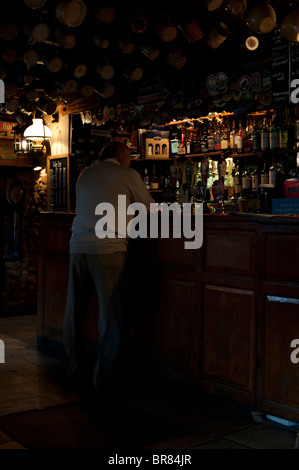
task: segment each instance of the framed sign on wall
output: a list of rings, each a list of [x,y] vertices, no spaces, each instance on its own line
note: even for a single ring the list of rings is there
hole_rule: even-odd
[[[47,159],[48,190],[48,211],[66,211],[70,210],[70,181],[69,158],[69,154],[64,154],[66,155],[48,156]]]

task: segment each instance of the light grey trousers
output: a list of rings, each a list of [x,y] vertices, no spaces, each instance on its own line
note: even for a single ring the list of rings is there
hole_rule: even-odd
[[[66,308],[63,326],[63,339],[70,373],[74,375],[84,369],[85,354],[84,341],[84,324],[88,308],[88,304],[91,292],[94,284],[97,292],[99,311],[98,328],[97,359],[93,375],[93,383],[97,390],[112,377],[116,370],[118,364],[122,335],[124,331],[124,308],[123,301],[125,297],[126,265],[127,255],[126,251],[110,254],[71,254],[69,264],[69,275]]]

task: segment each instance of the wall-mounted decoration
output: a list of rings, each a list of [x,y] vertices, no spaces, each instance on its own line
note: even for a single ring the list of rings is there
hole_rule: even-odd
[[[53,211],[65,211],[70,210],[70,178],[69,155],[61,155],[57,156],[49,156],[47,159],[48,190],[48,210]]]

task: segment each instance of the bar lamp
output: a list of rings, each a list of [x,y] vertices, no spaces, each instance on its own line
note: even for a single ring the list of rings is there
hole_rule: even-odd
[[[52,132],[44,123],[42,118],[33,118],[33,124],[26,128],[24,132],[24,136],[27,141],[31,141],[33,150],[39,151],[43,149],[45,140],[50,140],[52,136]]]

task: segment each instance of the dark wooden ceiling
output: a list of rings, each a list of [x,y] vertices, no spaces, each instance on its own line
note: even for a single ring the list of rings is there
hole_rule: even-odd
[[[105,101],[102,90],[107,84],[112,85],[115,90],[111,98],[117,101],[134,99],[139,94],[149,92],[154,83],[162,80],[167,86],[168,91],[177,91],[184,83],[201,89],[206,79],[207,71],[221,68],[227,72],[238,68],[248,53],[244,46],[245,39],[250,32],[244,15],[238,17],[227,13],[225,5],[212,12],[207,11],[204,0],[196,0],[148,2],[108,2],[102,1],[96,2],[100,8],[107,4],[115,8],[115,18],[110,24],[101,23],[94,13],[94,0],[85,0],[87,10],[83,21],[79,26],[71,27],[64,25],[56,18],[56,7],[60,0],[47,0],[41,8],[31,8],[22,0],[9,0],[0,19],[0,77],[4,80],[6,88],[6,101],[2,108],[2,117],[13,118],[16,112],[23,112],[27,115],[31,115],[30,107],[24,108],[24,102],[46,100],[70,102],[81,97],[84,86],[90,84],[93,90],[91,94],[95,99]],[[206,45],[205,37],[217,25],[221,21],[229,26],[230,33],[226,41],[217,49],[213,49]],[[166,14],[177,30],[177,35],[173,41],[165,42],[158,36],[156,28],[159,20]],[[195,20],[203,32],[203,38],[192,45],[179,27],[191,19]],[[277,15],[277,26],[289,10],[299,6],[299,2],[292,2],[281,0],[271,0]],[[39,41],[33,38],[28,32],[33,25],[44,23],[49,27],[50,33],[46,40]],[[178,69],[167,62],[168,53],[178,49],[186,59],[185,65]],[[130,25],[133,18],[139,15],[144,16],[149,23],[144,33],[133,32]],[[104,61],[113,65],[115,73],[108,82],[100,76],[97,66]],[[57,29],[74,36],[77,44],[69,49],[64,47],[57,36]],[[135,46],[133,52],[125,54],[119,46],[120,37],[129,34]],[[127,78],[125,70],[129,67],[137,65],[143,70],[142,80],[134,81]],[[148,44],[155,44],[160,53],[156,60],[149,60],[140,50]],[[60,57],[64,66],[57,72],[51,72],[47,66],[48,61],[54,57]],[[37,63],[31,66],[25,63],[24,54],[29,51],[36,51],[38,58]],[[269,35],[259,35],[261,45],[254,57],[266,52]],[[94,37],[109,38],[109,46],[105,49],[95,44]],[[86,65],[86,73],[80,78],[74,76],[75,67],[81,64]],[[7,113],[7,103],[11,99],[19,101],[16,111]],[[69,80],[75,80],[75,90],[64,90],[64,85]],[[15,33],[8,34],[5,25],[14,26]],[[248,0],[248,7],[259,0]]]

